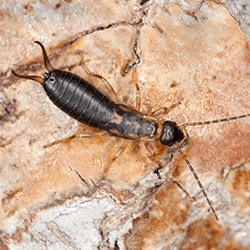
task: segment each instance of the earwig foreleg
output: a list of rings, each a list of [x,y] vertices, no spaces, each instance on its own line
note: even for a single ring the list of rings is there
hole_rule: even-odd
[[[106,131],[102,132],[93,134],[80,134],[82,133],[75,134],[66,138],[55,141],[50,143],[43,146],[45,148],[51,147],[52,146],[63,142],[67,142],[76,138],[91,138],[104,136],[109,135]]]
[[[145,141],[143,141],[144,145],[146,149],[156,160],[156,164],[158,164],[158,167],[154,169],[154,173],[158,176],[159,179],[162,179],[160,174],[159,172],[164,166],[164,164],[161,164],[160,159],[161,158],[157,158],[153,147],[149,142]]]
[[[182,148],[188,145],[189,141],[189,135],[186,130],[185,128],[183,129],[184,133],[184,140],[183,138],[182,143],[181,141],[179,147]]]
[[[160,162],[159,159],[157,159],[155,152],[153,147],[149,142],[143,141],[145,147],[148,152],[156,159],[156,164],[157,162],[158,166],[154,171],[154,173],[159,177],[157,178],[162,179],[160,174],[159,171],[159,170],[163,168],[163,167]]]
[[[162,107],[152,112],[150,115],[151,116],[155,117],[155,118],[163,114],[167,114],[175,108],[181,104],[181,102],[179,102],[174,104],[168,108],[166,107]]]

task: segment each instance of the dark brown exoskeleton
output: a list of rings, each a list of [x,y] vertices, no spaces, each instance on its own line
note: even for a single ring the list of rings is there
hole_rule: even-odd
[[[128,107],[122,104],[117,104],[116,94],[111,86],[106,80],[104,82],[116,101],[113,101],[101,92],[90,83],[76,75],[69,72],[54,69],[49,62],[45,49],[41,43],[36,41],[42,48],[45,65],[49,73],[44,73],[44,78],[37,76],[28,76],[20,75],[12,71],[15,76],[36,81],[41,83],[48,96],[55,105],[72,117],[85,124],[99,129],[105,132],[97,134],[79,134],[49,144],[45,147],[51,146],[57,143],[79,137],[86,137],[99,136],[108,134],[126,139],[135,140],[139,139],[143,141],[148,151],[155,157],[154,149],[148,141],[158,140],[163,145],[176,148],[180,153],[186,162],[193,174],[206,199],[208,204],[215,216],[218,221],[217,215],[197,175],[192,166],[184,154],[181,149],[188,137],[185,127],[192,126],[203,125],[228,121],[248,117],[250,113],[239,116],[209,121],[188,123],[178,126],[175,122],[169,121],[165,121],[162,125],[157,118],[161,113],[167,113],[177,105],[167,108],[163,107],[155,111],[149,116],[145,115],[137,110]],[[140,98],[138,85],[136,85],[137,89],[136,108],[140,110]],[[114,161],[125,149],[127,144],[125,142],[113,159]]]

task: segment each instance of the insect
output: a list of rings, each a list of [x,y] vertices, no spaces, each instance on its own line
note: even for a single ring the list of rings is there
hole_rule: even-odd
[[[63,111],[80,122],[103,131],[102,133],[96,134],[91,134],[75,135],[46,145],[51,146],[59,142],[69,140],[78,137],[84,137],[101,136],[107,134],[130,140],[142,140],[150,154],[155,156],[154,150],[149,141],[159,141],[162,145],[170,147],[175,147],[187,164],[196,180],[206,200],[217,221],[218,217],[199,178],[191,164],[181,149],[186,143],[189,137],[185,127],[192,126],[205,125],[229,121],[244,118],[250,116],[250,113],[232,117],[202,122],[191,122],[178,126],[175,122],[166,120],[162,124],[157,117],[164,113],[167,113],[177,105],[167,108],[163,107],[153,112],[148,116],[137,110],[118,103],[102,93],[90,83],[76,75],[65,71],[54,69],[50,63],[45,48],[40,42],[34,42],[41,46],[43,54],[45,66],[49,73],[43,73],[44,78],[37,76],[30,76],[20,75],[12,70],[13,74],[18,77],[34,80],[40,83],[43,87],[48,96],[53,103]],[[103,81],[112,96],[116,99],[116,95],[112,87],[107,81]],[[137,89],[136,108],[140,110],[140,98],[138,85],[136,85]],[[117,158],[125,149],[127,144],[126,139],[124,144],[116,154],[113,160]]]

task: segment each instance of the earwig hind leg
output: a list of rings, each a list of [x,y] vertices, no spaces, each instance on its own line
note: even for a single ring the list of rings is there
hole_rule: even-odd
[[[89,189],[92,189],[93,191],[93,186],[95,190],[96,190],[101,194],[99,187],[95,184],[93,180],[90,178],[89,177],[90,182],[91,180],[92,186],[86,181],[76,169],[72,169],[70,166],[71,171],[75,173],[78,177],[84,184],[85,185],[89,187]]]
[[[58,140],[55,141],[47,144],[42,147],[47,148],[60,143],[67,142],[76,138],[91,138],[105,136],[109,134],[105,131],[105,132],[96,133],[92,134],[91,133],[87,134],[81,134],[80,132],[71,136],[69,136],[69,137]]]
[[[112,101],[118,102],[118,98],[116,93],[112,86],[111,85],[103,76],[96,74],[90,72],[90,71],[84,63],[82,61],[81,65],[82,67],[89,77],[95,77],[101,80],[107,90],[111,96],[111,98],[114,100]]]
[[[104,170],[104,176],[106,175],[108,171],[111,164],[124,152],[128,144],[128,140],[124,140],[123,143],[119,149],[111,160],[107,165]]]
[[[175,108],[181,104],[181,102],[177,102],[179,103],[176,103],[171,106],[167,108],[168,107],[162,107],[154,111],[150,114],[150,116],[155,117],[157,117],[163,114],[167,114]]]
[[[91,186],[86,182],[88,181],[85,181],[85,180],[80,174],[77,170],[74,169],[74,171],[76,174],[80,179],[83,183],[89,187]]]

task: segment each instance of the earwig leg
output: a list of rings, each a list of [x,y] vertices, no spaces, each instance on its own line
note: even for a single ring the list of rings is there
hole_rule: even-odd
[[[128,140],[124,140],[122,145],[116,153],[112,159],[107,165],[104,170],[104,175],[106,175],[106,173],[107,173],[110,166],[124,151],[126,148],[128,144]]]
[[[87,185],[91,190],[92,188],[88,182],[84,179],[76,169],[73,170],[73,168],[72,170],[70,166],[71,171],[76,173],[76,174],[85,185]],[[101,194],[99,187],[97,186],[91,178],[88,179],[92,182],[92,183],[95,189]]]
[[[150,116],[155,117],[157,117],[163,114],[167,114],[182,103],[179,102],[175,104],[174,104],[168,108],[166,107],[162,107],[154,111],[150,114]]]
[[[145,147],[150,154],[154,157],[156,157],[156,154],[155,154],[153,146],[148,142],[147,141],[143,141]]]
[[[158,166],[155,170],[154,168],[154,173],[159,177],[157,178],[162,179],[160,174],[159,171],[159,170],[163,168],[163,166],[160,162],[160,159],[159,158],[157,159],[153,146],[148,142],[147,141],[143,141],[144,145],[147,150],[156,160],[156,164],[158,164]]]
[[[136,82],[136,98],[135,109],[138,111],[140,111],[141,105],[141,95],[139,87],[139,86]]]
[[[100,75],[96,74],[90,72],[86,65],[82,62],[81,65],[84,70],[88,75],[90,77],[95,77],[101,80],[107,90],[110,94],[112,99],[114,100],[112,101],[118,102],[118,98],[116,93],[111,85],[105,78]]]
[[[196,202],[196,199],[195,198],[190,196],[190,195],[179,182],[171,178],[173,183],[177,185],[179,189],[180,189],[192,200]]]
[[[187,129],[183,128],[184,133],[184,137],[182,141],[179,145],[180,148],[182,148],[188,145],[189,141],[189,135],[186,130]]]
[[[159,177],[157,178],[162,179],[160,174],[159,171],[163,166],[160,163],[159,159],[156,158],[156,156],[153,146],[148,142],[143,141],[145,147],[150,154],[156,159],[156,164],[157,162],[158,166],[154,171],[154,173]]]
[[[74,171],[83,183],[87,185],[88,187],[89,185],[85,180],[80,174],[77,170],[74,169]]]
[[[250,160],[248,160],[244,162],[239,164],[240,165],[234,166],[230,165],[228,171],[227,169],[227,173],[223,172],[226,170],[224,168],[222,171],[222,175],[223,181],[227,181],[226,180],[230,174],[232,170],[233,171],[234,171],[245,166],[245,164],[250,162]]]
[[[76,138],[91,138],[104,136],[109,134],[105,131],[106,132],[102,132],[93,134],[79,134],[81,133],[75,134],[66,138],[55,141],[48,144],[44,145],[44,148],[47,148],[52,146],[63,142],[67,142]]]

